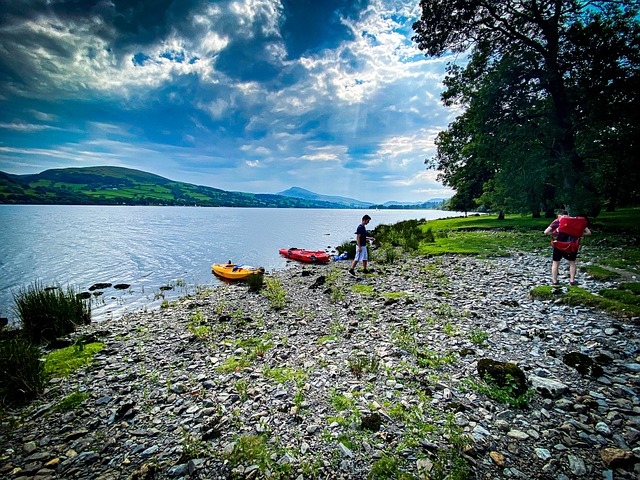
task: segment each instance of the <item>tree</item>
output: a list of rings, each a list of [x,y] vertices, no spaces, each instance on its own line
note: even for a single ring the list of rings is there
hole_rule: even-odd
[[[606,46],[617,44],[609,38],[622,38],[617,32],[621,29],[636,35],[624,41],[637,44],[637,2],[557,0],[421,0],[422,18],[414,24],[414,40],[428,56],[440,56],[448,52],[470,52],[467,67],[449,66],[443,97],[444,104],[465,106],[465,111],[449,128],[450,135],[442,134],[438,137],[438,155],[427,165],[442,171],[442,180],[455,188],[461,187],[461,171],[478,170],[478,165],[484,165],[485,177],[482,199],[505,205],[510,202],[512,210],[552,210],[555,204],[570,204],[584,213],[595,214],[599,211],[602,186],[592,173],[593,161],[581,147],[594,140],[585,122],[588,118],[580,114],[584,98],[594,94],[588,68],[582,66],[586,60],[592,68],[595,58],[603,57],[593,53],[593,49],[606,51],[607,64],[626,63],[627,78],[637,78],[637,62],[633,54],[618,53]],[[629,128],[623,133],[617,128],[617,139],[626,138]],[[597,29],[591,27],[600,23],[610,27]]]

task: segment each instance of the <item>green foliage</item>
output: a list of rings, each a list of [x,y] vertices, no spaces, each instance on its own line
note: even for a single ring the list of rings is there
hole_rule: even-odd
[[[351,260],[355,259],[356,248],[357,246],[355,242],[351,241],[352,242],[345,242],[340,245],[336,247],[338,254],[342,254],[343,252],[347,252],[347,258]]]
[[[421,3],[421,17],[413,26],[417,45],[429,55],[440,56],[450,52],[469,52],[469,60],[463,67],[453,62],[447,69],[442,97],[445,106],[456,106],[464,110],[436,139],[437,155],[425,163],[439,172],[439,179],[456,190],[449,208],[467,211],[480,205],[498,210],[539,212],[540,206],[546,213],[563,204],[597,215],[603,202],[615,209],[619,205],[637,203],[640,171],[637,167],[637,147],[633,140],[640,135],[639,110],[630,106],[638,103],[638,90],[630,87],[637,84],[640,47],[634,40],[640,33],[637,2],[592,2],[594,8],[575,9],[573,2],[550,2],[541,10],[535,2],[520,2],[515,10],[509,3],[429,0]],[[634,91],[630,98],[622,93],[630,89]]]
[[[61,411],[75,410],[79,408],[84,401],[90,398],[90,393],[86,392],[75,392],[67,396],[56,405],[55,409]]]
[[[266,278],[266,287],[262,293],[266,296],[270,303],[272,307],[276,310],[281,310],[286,304],[286,291],[282,288],[282,284],[278,279],[274,278]]]
[[[477,345],[483,345],[488,339],[488,333],[480,329],[476,328],[472,328],[469,333],[469,337],[472,343],[476,344]]]
[[[343,301],[346,297],[342,284],[340,280],[343,274],[344,273],[337,269],[333,269],[326,275],[326,285],[328,288],[332,302],[337,303]]]
[[[380,359],[375,355],[352,354],[348,359],[348,364],[349,368],[356,376],[360,376],[363,372],[369,372],[374,373],[378,371],[380,364]]]
[[[373,286],[369,285],[356,284],[358,285],[352,285],[351,289],[355,292],[366,296],[371,295],[375,295],[375,291]]]
[[[625,316],[636,316],[640,315],[640,306],[637,305],[637,300],[635,295],[632,296],[604,290],[600,295],[595,295],[587,290],[579,287],[570,287],[566,290],[559,287],[541,286],[535,288],[530,291],[530,295],[534,298],[542,300],[547,300],[556,299],[560,302],[570,305],[579,305],[590,307]]]
[[[622,289],[604,289],[599,292],[601,296],[606,298],[612,300],[616,301],[622,304],[629,305],[640,306],[640,297],[638,294],[628,290]]]
[[[236,441],[232,451],[226,456],[231,466],[248,465],[258,465],[263,471],[270,463],[270,452],[268,447],[266,438],[263,436],[242,436]]]
[[[257,292],[261,291],[264,285],[264,274],[254,274],[247,277],[247,283],[249,291],[253,292]]]
[[[183,428],[182,439],[182,450],[179,463],[185,463],[193,459],[206,457],[210,454],[210,450],[207,444],[185,430]]]
[[[398,460],[396,458],[388,456],[384,456],[373,463],[372,468],[368,476],[368,480],[412,480],[415,478],[408,473],[400,469]]]
[[[43,340],[48,341],[75,331],[77,326],[89,324],[91,320],[91,309],[90,302],[79,297],[70,286],[65,293],[59,288],[45,288],[40,283],[36,282],[29,287],[20,289],[14,296],[16,314],[19,319],[24,334],[33,341],[37,343]]]
[[[372,234],[380,245],[385,245],[387,252],[390,247],[399,247],[408,252],[415,252],[421,243],[432,243],[434,240],[434,235],[432,230],[428,228],[424,229],[419,227],[425,220],[405,220],[392,225],[379,225],[373,230]]]
[[[330,389],[330,396],[329,400],[332,406],[339,412],[347,410],[352,410],[355,406],[355,401],[354,399],[338,393],[336,389]]]
[[[619,278],[620,274],[612,270],[595,265],[588,265],[580,269],[585,271],[589,276],[596,280],[603,281]]]
[[[341,208],[336,204],[330,202],[267,194],[256,194],[226,191],[214,188],[173,181],[166,178],[140,171],[118,167],[102,166],[48,170],[35,175],[30,175],[26,182],[21,178],[7,177],[0,185],[0,203],[45,204],[153,205],[182,205],[248,207],[311,208]]]
[[[77,369],[90,363],[93,356],[105,347],[104,343],[97,342],[85,344],[77,344],[61,349],[52,352],[45,356],[44,371],[48,377],[60,378],[68,375]]]
[[[485,383],[469,379],[465,379],[461,384],[467,386],[473,390],[484,394],[502,404],[508,404],[518,408],[523,408],[527,406],[535,394],[534,390],[528,390],[524,393],[520,394],[518,393],[520,389],[516,380],[512,375],[506,373],[504,385],[498,385],[495,379],[489,375],[485,375]]]
[[[41,354],[39,347],[22,335],[16,334],[0,336],[0,384],[0,406],[18,404],[30,400],[43,390],[46,378],[44,374],[44,367],[40,360]]]
[[[388,244],[384,244],[380,249],[377,254],[376,259],[379,263],[384,264],[391,265],[397,262],[400,257],[400,253],[398,252],[397,248],[392,245]]]
[[[273,379],[276,382],[281,384],[287,382],[292,382],[298,384],[302,383],[307,379],[308,375],[304,370],[297,369],[289,367],[283,367],[271,368],[265,367],[263,372],[265,377]]]

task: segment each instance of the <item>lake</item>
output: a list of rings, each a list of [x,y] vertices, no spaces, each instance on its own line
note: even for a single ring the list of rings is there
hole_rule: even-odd
[[[286,268],[291,262],[279,255],[278,248],[293,247],[333,252],[336,246],[355,238],[354,232],[364,213],[373,217],[367,229],[408,219],[432,219],[460,215],[459,213],[433,210],[378,210],[286,209],[123,206],[0,205],[0,315],[15,320],[13,312],[13,294],[37,282],[44,286],[56,285],[73,287],[77,291],[87,291],[94,283],[130,284],[126,290],[101,289],[102,294],[92,298],[92,319],[98,321],[133,310],[158,308],[164,299],[170,300],[193,293],[197,288],[217,287],[221,283],[211,272],[211,263],[231,262],[264,267],[267,272]]]

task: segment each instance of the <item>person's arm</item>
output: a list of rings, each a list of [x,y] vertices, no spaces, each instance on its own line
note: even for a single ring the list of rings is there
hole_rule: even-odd
[[[591,235],[592,233],[588,227],[585,227],[583,235]]]
[[[548,226],[544,231],[544,235],[545,234],[547,235],[552,233],[553,231],[552,227],[550,226],[552,225]]]

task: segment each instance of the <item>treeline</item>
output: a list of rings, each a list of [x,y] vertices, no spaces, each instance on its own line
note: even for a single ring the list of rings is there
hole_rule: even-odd
[[[551,215],[559,207],[569,208],[572,213],[597,215],[603,207],[612,212],[619,206],[639,205],[640,161],[640,28],[639,3],[630,1],[518,0],[503,3],[492,0],[421,0],[421,19],[414,24],[414,40],[427,56],[440,56],[453,52],[470,52],[466,65],[449,64],[441,97],[445,105],[458,108],[463,112],[436,138],[437,154],[425,162],[429,168],[440,172],[439,179],[457,192],[450,202],[450,209],[466,211],[482,208],[501,211]]]

